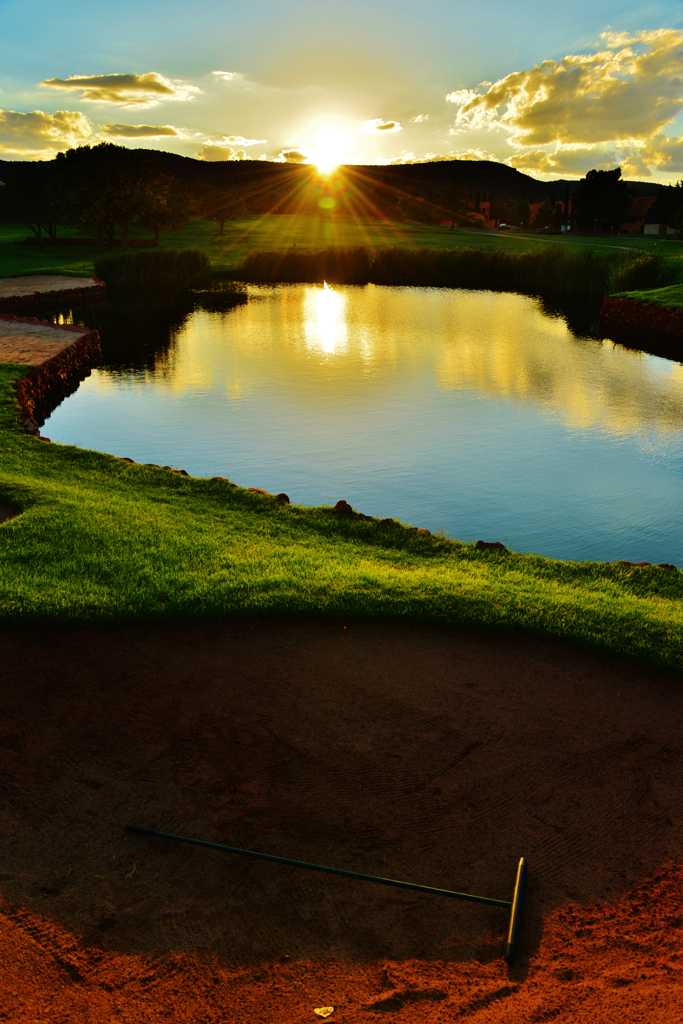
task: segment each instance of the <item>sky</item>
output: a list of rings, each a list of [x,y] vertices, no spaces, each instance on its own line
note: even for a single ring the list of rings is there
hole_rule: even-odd
[[[672,184],[683,177],[683,3],[679,0],[639,3],[630,0],[581,0],[551,5],[535,0],[312,0],[182,0],[113,0],[105,5],[89,1],[0,0],[0,159],[51,159],[60,150],[107,141],[130,147],[165,150],[209,161],[255,159],[316,163],[324,169],[338,162],[382,164],[453,158],[498,160],[540,179],[584,176],[588,170],[621,167],[624,177]]]

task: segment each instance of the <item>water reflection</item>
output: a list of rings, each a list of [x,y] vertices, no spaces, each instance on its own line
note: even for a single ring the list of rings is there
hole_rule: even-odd
[[[303,304],[302,326],[307,345],[313,349],[319,349],[325,353],[334,354],[345,346],[347,339],[347,325],[345,319],[346,296],[343,291],[330,288],[325,281],[323,288],[311,288],[306,291]]]
[[[554,414],[562,414],[570,426],[577,428],[597,427],[613,434],[639,434],[652,428],[678,434],[683,427],[683,366],[616,345],[610,341],[575,337],[569,333],[563,319],[544,317],[541,304],[531,300],[521,304],[518,296],[496,296],[487,311],[488,331],[483,345],[480,330],[464,330],[440,346],[436,360],[439,385],[446,389],[470,388],[482,393],[524,403],[530,402]]]
[[[304,504],[334,503],[342,496],[370,515],[393,516],[465,539],[480,536],[556,556],[683,562],[683,529],[678,512],[683,501],[683,366],[569,331],[565,317],[549,315],[540,300],[513,294],[370,286],[251,286],[248,303],[223,313],[193,300],[173,308],[117,316],[102,310],[94,325],[102,330],[106,362],[52,415],[45,430],[52,439],[186,469],[190,474],[227,476],[241,484],[281,492]]]
[[[224,290],[219,283],[216,287],[197,290],[188,290],[170,299],[136,301],[83,307],[65,311],[52,311],[51,318],[54,322],[86,325],[99,331],[103,360],[98,372],[113,376],[140,377],[145,380],[157,375],[169,380],[175,375],[175,353],[177,340],[192,315],[201,311],[224,313],[246,301],[229,288]]]

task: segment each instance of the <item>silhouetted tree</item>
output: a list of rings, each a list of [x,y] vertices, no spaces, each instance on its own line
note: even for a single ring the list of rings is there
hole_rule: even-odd
[[[197,201],[197,209],[201,216],[219,225],[219,235],[224,234],[224,226],[227,221],[240,219],[247,215],[247,210],[245,202],[241,195],[235,190],[213,186],[206,186],[199,194]]]
[[[530,215],[530,208],[529,203],[522,201],[514,206],[511,213],[512,223],[519,227],[522,231],[529,227]]]
[[[59,208],[66,223],[80,226],[92,232],[101,248],[105,240],[111,245],[116,243],[115,233],[118,226],[121,245],[126,246],[130,226],[143,218],[158,202],[157,195],[167,187],[169,175],[143,152],[128,149],[109,143],[102,143],[94,147],[78,147],[56,157],[57,169],[56,193]]]
[[[621,168],[610,170],[591,170],[576,186],[573,199],[573,209],[575,217],[581,226],[595,229],[598,225],[612,229],[618,228],[623,221],[631,205],[632,200],[626,182],[621,179]]]
[[[16,222],[26,224],[38,240],[42,241],[44,231],[48,238],[55,238],[57,234],[57,207],[54,187],[55,177],[55,166],[53,161],[28,163],[15,169],[4,185],[0,193],[0,217],[6,222]]]
[[[456,223],[464,226],[472,224],[472,209],[467,203],[468,190],[465,185],[462,170],[453,174],[449,183],[439,194],[438,202],[442,209],[451,219],[451,230],[453,230]]]
[[[142,227],[154,231],[155,241],[159,241],[159,230],[171,229],[179,226],[193,216],[193,197],[190,189],[182,185],[175,176],[168,173],[161,167],[156,170],[154,188],[136,222]]]

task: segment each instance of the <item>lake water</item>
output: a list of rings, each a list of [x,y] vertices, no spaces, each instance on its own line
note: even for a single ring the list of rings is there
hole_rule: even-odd
[[[538,299],[512,294],[435,289],[289,285],[249,288],[249,303],[222,313],[193,308],[143,324],[119,325],[117,343],[107,340],[104,363],[49,418],[43,432],[56,441],[187,470],[193,476],[224,476],[243,486],[287,493],[293,502],[308,505],[333,504],[342,498],[367,515],[391,517],[463,540],[500,540],[513,549],[569,559],[683,562],[683,365],[571,332],[562,316],[548,316]]]

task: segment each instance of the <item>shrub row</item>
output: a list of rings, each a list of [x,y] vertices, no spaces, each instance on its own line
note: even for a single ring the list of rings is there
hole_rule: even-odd
[[[156,249],[131,252],[115,252],[98,254],[94,261],[94,273],[106,283],[110,297],[130,297],[136,294],[170,295],[201,282],[208,274],[210,266],[209,258],[202,252],[195,250],[180,251]]]
[[[414,248],[394,247],[373,251],[366,248],[331,249],[315,252],[296,250],[256,252],[248,255],[235,272],[236,279],[260,283],[293,282],[400,285],[450,287],[511,291],[570,299],[600,299],[609,292],[657,287],[671,282],[672,274],[668,264],[656,254],[637,252],[610,251],[598,252],[585,248],[552,246],[535,251],[514,253],[499,250]]]

